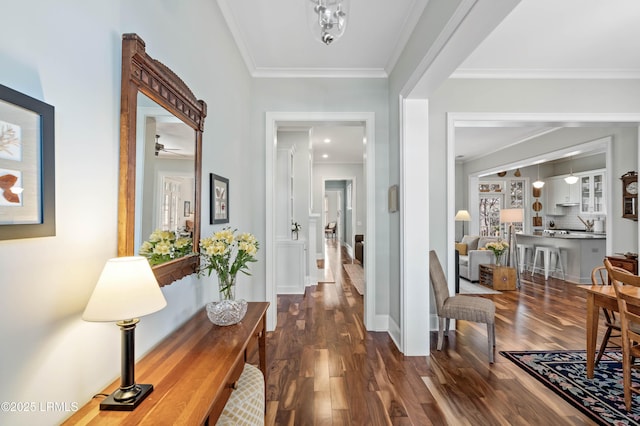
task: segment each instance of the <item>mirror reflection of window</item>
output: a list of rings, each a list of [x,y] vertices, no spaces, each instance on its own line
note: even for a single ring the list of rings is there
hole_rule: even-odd
[[[194,165],[195,153],[194,130],[179,119],[141,93],[138,96],[137,121],[136,168],[145,172],[136,174],[136,206],[141,206],[136,212],[136,231],[134,248],[137,253],[141,244],[157,229],[174,231],[179,236],[190,236],[191,228],[186,221],[193,221],[193,217],[183,210],[183,202],[195,200],[195,174]]]

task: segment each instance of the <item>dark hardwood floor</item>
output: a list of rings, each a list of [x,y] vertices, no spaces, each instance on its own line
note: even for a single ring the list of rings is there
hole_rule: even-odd
[[[366,331],[363,324],[363,297],[356,293],[341,265],[352,260],[331,240],[327,240],[328,255],[324,262],[331,267],[335,281],[307,287],[305,295],[279,295],[277,329],[267,337],[268,376],[266,425],[571,425],[594,424],[589,419],[499,354],[500,350],[555,349],[585,349],[585,295],[573,285],[560,280],[523,276],[522,289],[495,295],[482,295],[496,302],[496,339],[495,365],[488,364],[485,325],[459,321],[456,332],[450,332],[442,352],[436,351],[436,332],[430,333],[432,351],[430,357],[404,357],[386,333]]]

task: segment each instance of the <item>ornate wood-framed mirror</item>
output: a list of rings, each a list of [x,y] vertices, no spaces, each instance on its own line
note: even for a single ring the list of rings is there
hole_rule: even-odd
[[[184,82],[166,66],[146,54],[144,41],[135,34],[124,34],[122,41],[122,64],[119,197],[118,210],[118,256],[137,255],[142,241],[150,236],[142,234],[150,229],[162,228],[187,233],[192,236],[194,253],[153,266],[154,273],[160,285],[164,286],[196,271],[199,264],[198,248],[201,225],[201,179],[202,137],[207,109],[205,102],[196,98]],[[168,127],[176,128],[168,123],[176,122],[193,130],[186,132],[182,129],[173,133],[192,135],[191,143],[182,140],[177,148],[169,148],[160,137],[161,129]],[[171,160],[164,156],[180,150],[176,155],[180,160],[168,165]],[[162,195],[165,187],[176,195],[172,196]]]

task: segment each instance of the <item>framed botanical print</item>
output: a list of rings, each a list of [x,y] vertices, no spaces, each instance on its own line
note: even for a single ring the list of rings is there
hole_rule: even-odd
[[[0,240],[51,236],[55,235],[55,210],[54,107],[0,84]]]
[[[211,202],[210,211],[210,224],[214,224],[229,223],[229,179],[210,173],[210,198]]]

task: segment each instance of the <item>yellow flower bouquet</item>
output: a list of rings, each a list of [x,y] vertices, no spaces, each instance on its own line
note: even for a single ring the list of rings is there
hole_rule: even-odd
[[[175,233],[171,231],[164,231],[157,228],[150,236],[147,242],[145,240],[139,250],[139,254],[147,258],[151,266],[158,265],[177,258],[183,257],[193,252],[193,243],[191,238],[182,237],[177,238]]]
[[[496,258],[496,265],[500,265],[500,258],[509,247],[508,243],[503,240],[499,240],[501,241],[491,242],[486,244],[486,248],[492,251],[494,254]]]
[[[248,264],[257,261],[256,256],[259,246],[259,244],[255,236],[249,233],[241,233],[236,236],[236,231],[229,228],[224,228],[223,230],[216,232],[210,237],[200,240],[200,254],[202,262],[200,272],[207,271],[209,277],[214,270],[217,273],[221,300],[230,300],[234,299],[235,282],[237,273],[240,272],[250,276]]]

